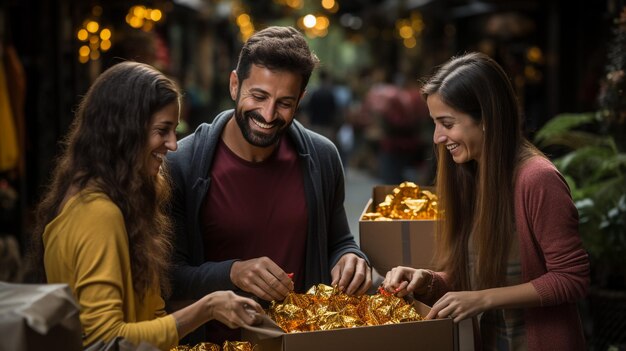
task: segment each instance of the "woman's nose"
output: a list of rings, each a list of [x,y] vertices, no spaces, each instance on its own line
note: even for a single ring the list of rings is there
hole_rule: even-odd
[[[440,132],[438,127],[436,127],[433,136],[433,142],[436,144],[444,143],[447,139],[447,136],[444,134]]]
[[[177,149],[177,139],[175,131],[173,131],[168,134],[167,139],[165,143],[166,148],[171,151],[176,151]]]

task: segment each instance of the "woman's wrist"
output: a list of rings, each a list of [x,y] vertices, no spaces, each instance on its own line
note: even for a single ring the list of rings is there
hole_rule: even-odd
[[[434,272],[430,271],[431,270],[422,269],[422,274],[426,276],[425,277],[427,283],[426,284],[422,284],[420,285],[420,289],[415,291],[414,295],[420,296],[427,295],[431,293],[432,293],[434,282],[435,281]]]

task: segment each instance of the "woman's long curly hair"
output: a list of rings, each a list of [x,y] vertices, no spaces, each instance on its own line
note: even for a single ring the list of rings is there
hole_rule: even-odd
[[[171,249],[171,224],[165,213],[165,207],[169,199],[170,185],[163,170],[156,177],[150,174],[146,166],[150,153],[148,146],[148,128],[155,113],[171,103],[180,103],[180,92],[175,83],[151,66],[135,62],[123,62],[113,66],[100,75],[89,89],[80,104],[68,135],[63,143],[64,149],[53,173],[51,182],[36,212],[36,222],[32,239],[30,260],[35,272],[35,280],[42,282],[46,280],[43,265],[43,235],[46,225],[60,213],[60,207],[70,187],[81,191],[105,193],[122,211],[129,241],[131,266],[134,288],[141,295],[158,286],[166,296],[170,291],[168,273]]]

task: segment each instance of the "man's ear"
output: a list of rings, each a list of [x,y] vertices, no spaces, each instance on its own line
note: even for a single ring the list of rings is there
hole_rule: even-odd
[[[230,74],[230,80],[229,87],[230,93],[232,100],[236,100],[238,93],[239,83],[237,74],[235,70],[232,70]]]

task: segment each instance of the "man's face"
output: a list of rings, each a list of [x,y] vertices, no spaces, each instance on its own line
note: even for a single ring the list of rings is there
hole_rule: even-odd
[[[246,141],[250,144],[257,147],[269,147],[274,146],[292,122],[299,102],[302,95],[300,90],[302,78],[298,74],[284,70],[271,70],[262,66],[252,65],[248,79],[240,82],[235,72],[231,72],[230,83],[231,97],[236,101],[235,116],[238,125]]]

